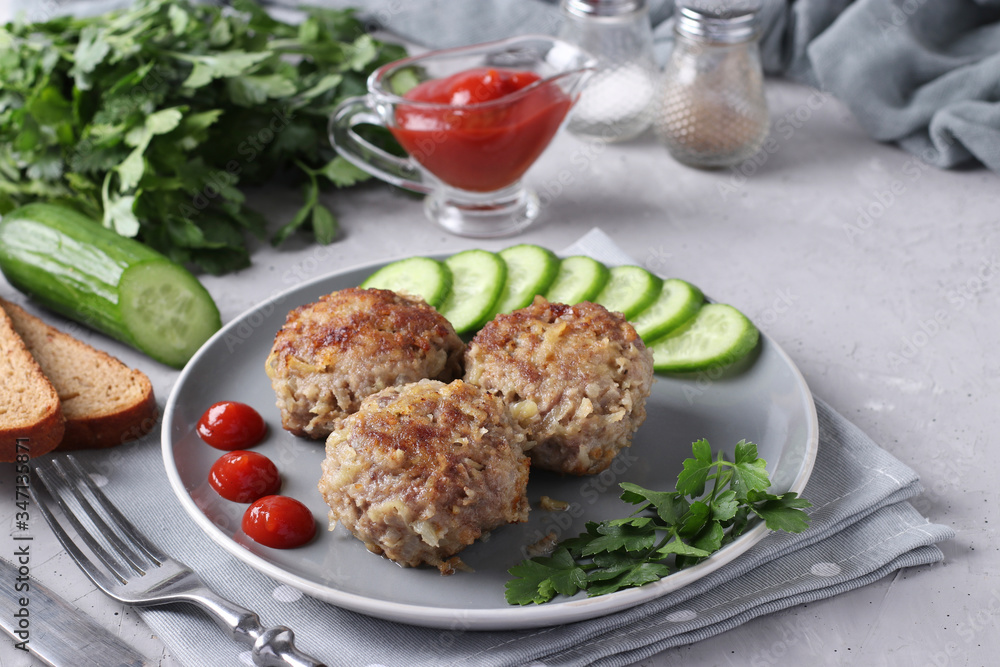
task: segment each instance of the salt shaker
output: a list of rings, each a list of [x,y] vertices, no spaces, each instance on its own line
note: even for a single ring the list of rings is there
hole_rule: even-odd
[[[654,57],[652,32],[646,0],[561,0],[562,24],[559,36],[588,52],[597,60],[597,69],[571,113],[567,126],[570,131],[578,136],[603,141],[624,141],[638,136],[651,124],[652,106],[659,71]]]
[[[759,150],[768,135],[769,119],[763,84],[763,74],[760,55],[755,0],[737,0],[735,4],[731,1],[722,10],[708,1],[696,6],[679,6],[675,26],[675,45],[662,75],[654,123],[655,133],[678,161],[695,167],[718,168],[734,166],[746,160]]]

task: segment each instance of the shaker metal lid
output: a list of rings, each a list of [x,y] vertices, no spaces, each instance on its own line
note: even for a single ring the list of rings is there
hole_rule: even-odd
[[[679,4],[675,27],[678,32],[704,41],[726,43],[736,43],[750,40],[756,36],[758,28],[757,11],[759,4],[753,0],[719,1],[691,0]]]
[[[582,17],[609,17],[627,15],[644,9],[646,5],[646,0],[563,0],[563,8],[571,14]]]

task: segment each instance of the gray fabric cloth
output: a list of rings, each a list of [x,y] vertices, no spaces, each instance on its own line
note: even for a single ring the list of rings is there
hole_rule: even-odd
[[[545,665],[549,666],[626,665],[665,649],[706,639],[761,615],[863,586],[899,569],[933,563],[944,557],[935,544],[954,535],[950,528],[929,523],[906,501],[922,490],[915,472],[886,452],[821,400],[817,400],[819,423],[819,451],[814,470],[803,495],[813,501],[811,528],[800,535],[772,533],[730,564],[688,586],[646,604],[590,621],[524,631],[478,632],[427,629],[389,622],[347,611],[299,594],[238,561],[204,535],[184,512],[165,479],[159,444],[154,436],[111,450],[76,453],[84,463],[109,479],[103,489],[161,548],[191,565],[218,592],[258,612],[265,622],[285,624],[295,630],[301,648],[335,665],[405,667],[422,665],[485,666]],[[185,665],[205,667],[251,664],[245,650],[226,637],[206,616],[181,604],[165,608],[139,609],[139,613]],[[632,262],[602,231],[594,230],[566,252],[588,254],[611,264]]]
[[[762,57],[765,71],[823,89],[846,104],[872,139],[900,144],[925,162],[940,167],[953,167],[976,161],[1000,172],[1000,0],[762,0],[760,16]],[[367,20],[418,44],[435,48],[462,45],[530,32],[555,34],[561,20],[554,0],[479,0],[472,2],[445,0],[311,0],[315,4],[362,7]],[[671,49],[674,0],[648,0],[659,56],[663,61]],[[299,4],[297,0],[278,0],[277,4]]]
[[[896,141],[928,163],[946,168],[964,163],[973,157],[994,170],[1000,172],[1000,2],[985,0],[979,3],[966,0],[908,0],[899,4],[884,0],[861,0],[838,17],[830,27],[810,42],[807,51],[813,74],[821,87],[845,102],[868,133],[877,140]]]

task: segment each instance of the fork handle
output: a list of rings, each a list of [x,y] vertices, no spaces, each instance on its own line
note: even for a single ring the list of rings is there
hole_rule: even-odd
[[[254,664],[260,667],[326,667],[323,662],[297,649],[294,644],[294,632],[285,626],[264,627],[257,614],[218,595],[206,587],[184,596],[213,614],[220,625],[236,640],[251,646]]]

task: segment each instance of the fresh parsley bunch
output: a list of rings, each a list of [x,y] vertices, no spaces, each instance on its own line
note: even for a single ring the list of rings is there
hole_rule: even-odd
[[[744,532],[753,516],[761,517],[770,529],[798,533],[809,527],[808,515],[802,510],[812,505],[792,491],[779,496],[767,493],[771,485],[764,460],[759,458],[756,444],[743,441],[736,444],[734,462],[726,461],[720,453],[714,459],[708,440],[702,439],[692,444],[694,457],[685,460],[674,492],[657,492],[629,483],[622,483],[622,500],[638,507],[629,518],[587,523],[585,533],[560,543],[551,556],[528,559],[508,571],[515,577],[506,583],[506,599],[511,604],[545,603],[559,594],[570,596],[583,589],[591,597],[652,582],[707,558]],[[711,491],[705,496],[705,488],[711,482]]]
[[[265,237],[265,220],[246,206],[240,185],[265,182],[295,165],[305,174],[305,204],[272,238],[278,244],[297,228],[310,228],[318,242],[329,243],[338,232],[333,212],[317,201],[322,180],[346,187],[368,177],[332,152],[326,130],[329,114],[343,98],[365,92],[365,79],[374,68],[405,55],[403,48],[374,40],[349,10],[310,9],[302,23],[294,26],[274,19],[251,0],[235,0],[228,9],[181,0],[141,0],[126,10],[89,18],[62,17],[35,24],[10,23],[0,28],[0,214],[29,201],[43,200],[65,204],[97,219],[124,236],[137,237],[179,262],[193,262],[213,274],[230,271],[249,264],[246,232]]]

